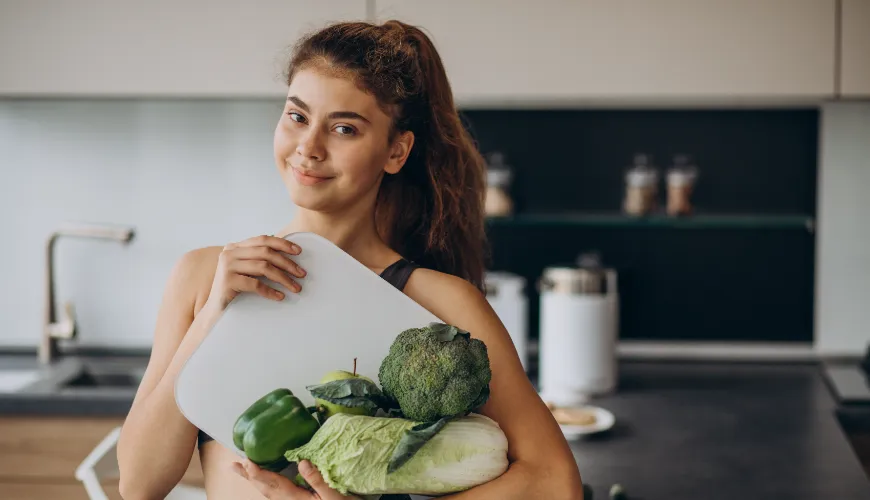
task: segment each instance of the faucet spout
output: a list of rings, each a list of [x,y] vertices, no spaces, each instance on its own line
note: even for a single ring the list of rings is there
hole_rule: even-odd
[[[78,335],[73,303],[69,301],[65,303],[63,319],[58,322],[55,307],[54,258],[56,242],[62,237],[84,238],[117,241],[127,244],[134,238],[134,229],[130,227],[122,227],[98,224],[67,224],[50,234],[46,242],[45,265],[45,277],[46,281],[45,298],[45,316],[38,349],[39,362],[44,365],[52,363],[59,355],[58,339],[71,339]]]

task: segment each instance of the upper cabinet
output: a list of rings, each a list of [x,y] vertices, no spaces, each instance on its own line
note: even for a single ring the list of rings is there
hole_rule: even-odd
[[[420,25],[431,35],[444,60],[459,105],[556,100],[608,101],[637,100],[655,102],[805,99],[832,98],[835,93],[836,0],[734,0],[714,2],[691,0],[538,0],[507,3],[501,0],[376,0],[377,21],[393,18]]]
[[[422,27],[432,36],[442,56],[460,106],[536,103],[702,103],[814,101],[870,95],[870,0],[654,0],[472,0],[259,0],[252,2],[205,0],[120,2],[103,0],[3,0],[0,4],[0,96],[151,97],[266,97],[283,95],[285,88],[282,78],[290,48],[300,35],[334,21],[396,18]]]
[[[841,75],[840,90],[841,96],[845,98],[856,97],[870,97],[870,0],[842,0],[841,15]]]
[[[136,2],[121,2],[100,0],[50,1],[4,0],[0,6],[0,95],[29,96],[189,96],[199,97],[277,96],[286,92],[281,77],[291,44],[303,33],[333,20],[366,19],[366,0],[259,0],[252,2],[221,0],[152,0]]]

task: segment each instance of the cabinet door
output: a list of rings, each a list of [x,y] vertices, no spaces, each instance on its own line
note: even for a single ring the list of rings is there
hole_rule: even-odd
[[[253,2],[222,0],[152,0],[139,2],[103,0],[48,1],[2,0],[0,11],[0,95],[143,96],[177,96],[210,97],[279,96],[284,90],[281,75],[290,48],[300,34],[336,20],[366,19],[366,0],[260,0]]]
[[[842,0],[841,21],[841,97],[870,97],[870,0]]]
[[[58,485],[65,482],[76,483],[75,470],[88,455],[114,428],[123,424],[123,417],[108,417],[34,416],[0,416],[0,490],[11,487],[8,483],[18,483],[23,492],[30,485],[50,483]],[[183,483],[198,486],[204,485],[202,470],[198,452],[194,452],[189,467],[182,479]],[[117,481],[108,480],[107,482],[117,491]],[[2,499],[8,498],[0,493]]]
[[[835,24],[835,0],[736,0],[712,2],[693,0],[658,0],[649,2],[633,0],[527,0],[509,3],[498,0],[441,0],[376,0],[376,14],[379,21],[395,18],[423,27],[432,36],[442,56],[459,102],[467,104],[537,100],[669,100],[767,98],[802,99],[834,96]]]

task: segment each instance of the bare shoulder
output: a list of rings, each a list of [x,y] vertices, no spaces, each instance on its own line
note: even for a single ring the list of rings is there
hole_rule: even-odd
[[[211,246],[190,250],[183,254],[174,267],[171,274],[169,286],[177,289],[173,292],[182,294],[193,301],[194,314],[200,310],[208,296],[215,274],[218,260],[223,249],[219,246]]]
[[[484,338],[500,337],[507,338],[507,333],[483,293],[471,283],[459,277],[426,268],[419,268],[412,273],[404,291],[414,300],[447,323],[469,331],[474,336]]]

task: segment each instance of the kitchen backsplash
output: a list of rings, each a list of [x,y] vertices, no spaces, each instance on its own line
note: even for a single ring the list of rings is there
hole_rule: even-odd
[[[75,301],[82,345],[150,346],[158,307],[170,269],[185,250],[220,244],[279,229],[295,210],[274,170],[271,141],[282,103],[262,100],[0,100],[0,199],[4,285],[0,290],[0,345],[36,346],[43,318],[45,240],[64,220],[134,225],[137,235],[129,246],[93,240],[62,239],[57,246],[57,302]],[[818,134],[826,126],[816,109],[796,110],[591,110],[465,110],[483,151],[502,150],[517,169],[517,210],[619,210],[624,186],[622,176],[635,152],[651,153],[661,167],[677,152],[695,154],[701,174],[694,200],[701,210],[717,213],[815,214]],[[515,271],[530,279],[530,334],[536,335],[537,310],[532,282],[546,265],[571,262],[580,250],[599,249],[605,262],[619,269],[623,298],[623,338],[658,339],[808,340],[812,339],[815,237],[806,231],[718,229],[664,232],[651,228],[569,228],[560,233],[549,228],[494,227],[494,268]],[[825,162],[834,163],[862,149],[850,130],[847,146],[833,138]],[[866,340],[839,327],[835,345],[853,349]],[[852,167],[827,173],[844,186],[862,174]]]

